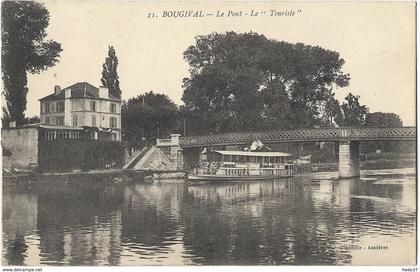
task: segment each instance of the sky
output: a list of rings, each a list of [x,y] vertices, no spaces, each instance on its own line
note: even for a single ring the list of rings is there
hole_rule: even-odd
[[[360,102],[367,105],[371,112],[393,112],[398,114],[406,125],[415,125],[416,88],[415,73],[415,2],[343,2],[339,3],[325,2],[188,2],[95,2],[91,1],[67,2],[54,1],[44,3],[50,14],[50,24],[47,30],[48,38],[61,42],[63,50],[59,62],[53,67],[39,74],[27,76],[29,89],[27,116],[39,115],[39,99],[52,93],[55,85],[66,87],[75,83],[86,81],[96,86],[100,85],[102,66],[107,54],[108,44],[114,46],[119,61],[118,72],[124,100],[149,91],[165,93],[177,104],[181,104],[182,88],[182,79],[189,75],[187,62],[183,59],[183,52],[190,46],[194,44],[196,35],[206,35],[212,32],[256,32],[269,38],[294,43],[300,42],[321,47],[339,52],[345,63],[342,70],[351,75],[350,86],[336,90],[336,96],[341,102],[349,92],[362,96]],[[180,11],[182,10],[215,14],[219,11],[225,13],[225,17],[207,16],[203,18],[162,18],[163,11]],[[269,16],[271,10],[282,11],[295,11],[295,16]],[[249,17],[251,10],[268,12],[264,15]],[[242,12],[242,16],[226,17],[229,11]],[[148,13],[155,13],[158,18],[148,18]]]

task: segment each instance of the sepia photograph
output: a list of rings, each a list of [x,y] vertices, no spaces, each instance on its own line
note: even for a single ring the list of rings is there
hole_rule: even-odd
[[[21,271],[12,268],[27,267],[35,269],[88,267],[193,266],[311,266],[394,266],[417,268],[416,2],[398,2],[244,1],[172,1],[168,2],[132,1],[3,1],[1,5],[1,77],[2,218],[1,271]]]

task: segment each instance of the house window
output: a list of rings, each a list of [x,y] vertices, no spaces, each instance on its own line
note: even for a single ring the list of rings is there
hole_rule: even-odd
[[[50,123],[49,117],[45,117],[45,123],[48,124]]]
[[[55,111],[55,103],[51,103],[50,106],[50,112],[54,113]]]
[[[117,126],[117,118],[115,117],[110,117],[110,127],[112,128],[116,128]]]
[[[112,103],[110,105],[110,112],[112,113],[116,113],[116,104]]]
[[[50,103],[45,103],[45,113],[50,113]]]
[[[64,126],[64,116],[57,116],[56,119],[56,125],[59,126]]]
[[[72,118],[73,127],[77,127],[77,115],[73,115]]]
[[[92,127],[96,127],[96,115],[92,115]]]
[[[57,112],[59,113],[63,113],[64,111],[64,102],[58,102],[57,105]]]
[[[90,101],[90,107],[91,111],[95,112],[96,110],[96,102],[94,101]]]

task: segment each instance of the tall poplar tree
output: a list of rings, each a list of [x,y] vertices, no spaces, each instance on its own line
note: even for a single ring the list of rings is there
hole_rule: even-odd
[[[101,81],[103,86],[108,88],[110,94],[118,98],[121,98],[122,91],[120,90],[119,83],[119,77],[117,72],[118,60],[114,49],[113,46],[109,46],[108,53],[108,57],[106,57],[105,62],[103,65],[103,68]]]
[[[4,86],[3,92],[6,102],[6,109],[3,110],[3,119],[5,118],[16,121],[16,125],[22,125],[25,120],[25,113],[27,102],[26,98],[28,93],[27,80],[27,72],[34,73],[39,73],[54,65],[58,61],[59,55],[62,50],[61,45],[57,42],[50,40],[45,40],[47,35],[46,29],[49,24],[49,11],[40,3],[29,1],[5,1],[1,3],[2,16],[2,53],[1,51],[2,60],[1,67]]]

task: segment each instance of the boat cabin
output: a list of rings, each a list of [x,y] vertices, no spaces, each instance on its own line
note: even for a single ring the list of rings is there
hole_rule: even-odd
[[[202,164],[203,174],[223,175],[234,176],[238,175],[242,176],[244,175],[248,176],[273,175],[290,175],[294,174],[291,154],[280,152],[261,152],[239,151],[208,151],[203,158]]]

